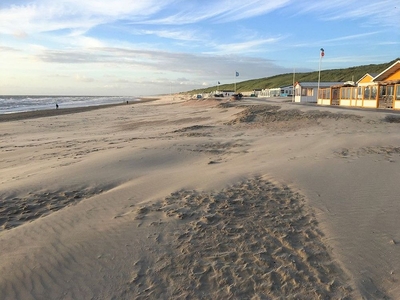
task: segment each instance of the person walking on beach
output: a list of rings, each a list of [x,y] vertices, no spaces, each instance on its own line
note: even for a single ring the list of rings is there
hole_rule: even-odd
[[[58,103],[56,103],[56,109],[60,108],[59,107]]]

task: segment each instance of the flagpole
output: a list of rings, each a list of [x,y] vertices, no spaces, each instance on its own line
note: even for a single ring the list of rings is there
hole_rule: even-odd
[[[236,72],[235,70],[234,77],[234,91],[236,95]]]
[[[295,83],[295,67],[293,70],[293,78],[292,93],[292,102],[295,102],[295,92],[294,94],[295,90],[294,91]]]
[[[322,58],[324,55],[324,50],[323,48],[319,49],[321,50],[319,62],[319,70],[318,81],[317,94],[316,99],[318,103],[319,92],[320,86],[320,81],[321,65]]]

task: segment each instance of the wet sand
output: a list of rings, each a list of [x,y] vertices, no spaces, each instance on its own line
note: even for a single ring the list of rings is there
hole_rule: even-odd
[[[147,102],[156,100],[156,98],[142,98],[138,101],[122,102],[121,103],[109,104],[90,106],[85,107],[63,108],[61,107],[57,109],[52,109],[40,110],[24,112],[4,114],[0,114],[0,122],[15,121],[35,118],[39,118],[55,116],[60,116],[68,114],[87,112],[89,111],[101,109],[108,108],[116,106],[127,106],[136,104],[142,102]]]

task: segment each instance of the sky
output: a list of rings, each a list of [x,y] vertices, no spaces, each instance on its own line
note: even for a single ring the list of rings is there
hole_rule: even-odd
[[[90,95],[141,96],[174,93],[224,84],[288,73],[344,68],[368,64],[388,63],[400,56],[400,0],[240,0],[30,0],[0,0],[0,95]],[[325,56],[320,60],[320,48],[325,49]]]

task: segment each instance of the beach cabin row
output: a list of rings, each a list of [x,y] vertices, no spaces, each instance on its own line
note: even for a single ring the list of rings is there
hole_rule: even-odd
[[[400,109],[400,59],[382,72],[378,74],[366,74],[355,84],[350,82],[333,85],[329,87],[320,87],[318,95],[318,99],[317,103],[320,105],[335,105],[359,107],[372,108],[379,108]]]

